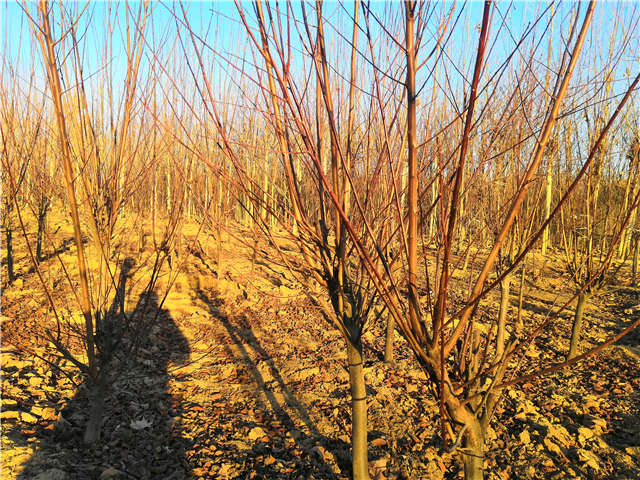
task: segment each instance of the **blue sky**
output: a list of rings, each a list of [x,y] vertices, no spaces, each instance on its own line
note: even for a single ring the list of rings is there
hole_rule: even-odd
[[[78,26],[78,31],[85,33],[83,40],[83,60],[85,77],[99,76],[102,68],[112,68],[116,85],[124,78],[126,66],[123,40],[125,33],[125,3],[91,2],[87,4],[66,3],[65,8],[79,11],[86,7]],[[188,21],[192,29],[210,45],[237,62],[244,55],[251,61],[246,49],[246,36],[234,3],[229,1],[219,2],[183,2]],[[0,23],[3,53],[13,66],[17,65],[23,80],[34,69],[38,78],[42,72],[39,52],[33,45],[28,23],[20,5],[15,2],[6,2],[0,5]],[[494,13],[492,35],[500,34],[489,54],[488,67],[499,65],[512,50],[518,37],[531,23],[538,13],[548,7],[547,2],[499,2]],[[450,71],[469,72],[475,59],[474,52],[483,6],[482,2],[457,2],[454,17],[459,19],[447,49]],[[608,49],[610,31],[623,22],[637,22],[639,4],[632,2],[621,3],[603,2],[597,6],[589,42],[584,48],[593,50],[587,57],[595,69],[603,66],[594,51]],[[153,11],[147,27],[148,38],[156,50],[164,49],[166,59],[172,48],[178,60],[183,47],[176,42],[176,21],[172,9],[182,19],[181,4],[173,2],[151,3]],[[349,15],[353,8],[353,2],[324,2],[323,12],[329,26],[326,30],[328,47],[335,59],[345,59],[348,55],[342,35],[350,38],[352,25]],[[575,4],[562,2],[556,6],[557,13],[554,25],[553,56],[558,58],[563,50],[563,38],[570,23]],[[637,53],[640,42],[636,28],[634,41],[637,47],[629,49],[618,76],[628,69],[632,75],[639,67]],[[106,61],[103,51],[107,41],[105,26],[109,18],[117,24],[112,38],[113,56]],[[291,37],[294,50],[293,63],[309,61],[301,51],[302,47],[294,30]],[[384,9],[396,9],[401,16],[402,10],[400,2],[389,4],[374,1],[371,8],[380,15]],[[253,9],[250,3],[243,3],[248,18],[253,19]],[[221,61],[215,64],[221,77],[227,65]],[[461,90],[460,75],[452,79],[454,89]],[[443,11],[449,9],[452,2],[443,2],[437,5]],[[292,7],[296,16],[300,18],[300,4],[294,3]],[[383,35],[380,29],[372,24],[372,36]],[[429,38],[425,38],[424,54],[430,50]],[[140,6],[134,2],[128,5],[133,11]],[[31,3],[27,6],[35,13],[36,3]],[[505,24],[498,30],[503,15],[506,19]],[[312,7],[308,6],[308,14],[313,17]],[[539,51],[546,52],[546,42]],[[587,7],[583,3],[581,16]],[[541,22],[538,32],[545,26]]]

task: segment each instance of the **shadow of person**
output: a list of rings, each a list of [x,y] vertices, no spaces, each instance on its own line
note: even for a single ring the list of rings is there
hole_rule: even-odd
[[[45,480],[74,480],[155,479],[178,480],[190,477],[191,468],[184,453],[194,446],[180,430],[181,403],[168,392],[169,368],[187,363],[190,352],[188,342],[167,311],[161,307],[156,291],[147,291],[139,297],[136,307],[125,316],[124,311],[125,284],[131,265],[124,264],[113,303],[105,315],[104,321],[114,322],[127,320],[127,330],[118,344],[118,353],[110,364],[109,381],[105,396],[101,440],[93,444],[83,443],[83,434],[90,406],[86,386],[81,384],[75,396],[67,402],[61,396],[58,401],[64,404],[55,422],[48,425],[42,420],[30,434],[36,437],[37,450],[31,457],[18,477],[22,480],[32,479]]]
[[[349,476],[350,466],[348,453],[350,446],[340,439],[328,437],[320,432],[303,403],[298,400],[278,369],[273,359],[273,353],[266,350],[254,332],[248,318],[240,313],[230,317],[225,313],[225,302],[214,289],[196,285],[194,289],[195,298],[207,306],[213,322],[221,325],[234,348],[228,350],[231,360],[238,370],[248,373],[248,378],[239,382],[245,381],[256,387],[256,392],[244,400],[230,398],[214,413],[232,423],[230,438],[224,438],[223,432],[218,430],[211,440],[219,454],[218,461],[232,465],[238,478],[320,478],[328,480],[335,480]],[[248,443],[244,435],[234,440],[236,433],[248,431]],[[218,343],[230,344],[219,337]]]

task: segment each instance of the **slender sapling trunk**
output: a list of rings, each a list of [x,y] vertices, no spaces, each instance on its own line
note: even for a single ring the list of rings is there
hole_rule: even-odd
[[[347,338],[347,353],[349,365],[349,370],[351,393],[352,398],[351,402],[352,406],[352,458],[353,480],[369,480],[368,466],[367,445],[367,416],[366,393],[363,364],[363,356],[361,339],[359,337],[356,342]]]
[[[384,361],[386,363],[393,363],[394,359],[393,350],[393,340],[395,331],[395,318],[390,313],[387,317],[387,323],[385,344]]]
[[[588,294],[583,291],[578,297],[572,329],[568,359],[574,358],[577,354],[580,341],[580,338],[583,321],[584,311],[588,298]]]
[[[497,343],[496,355],[499,359],[503,355],[504,351],[506,331],[506,319],[508,311],[510,291],[511,274],[505,276],[503,280],[500,282],[501,292],[501,300],[498,320]]]

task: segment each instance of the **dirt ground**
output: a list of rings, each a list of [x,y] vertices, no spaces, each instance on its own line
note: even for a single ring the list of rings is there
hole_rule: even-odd
[[[224,237],[222,269],[215,261],[216,241],[204,235],[188,257],[167,298],[155,297],[158,314],[142,348],[108,392],[102,442],[89,448],[81,442],[88,400],[77,371],[68,378],[42,360],[54,362],[67,373],[75,370],[55,356],[52,345],[29,334],[52,316],[40,297],[37,276],[30,268],[24,252],[17,251],[18,280],[2,292],[2,479],[116,479],[252,478],[349,479],[350,398],[344,345],[338,333],[328,326],[266,244],[262,245],[252,272],[252,250],[237,240],[251,234],[236,229],[234,235]],[[640,335],[636,331],[605,352],[570,369],[504,390],[504,399],[492,424],[487,447],[486,470],[490,479],[640,478]],[[384,323],[371,325],[365,334],[366,374],[368,397],[370,471],[374,479],[462,478],[457,456],[443,451],[438,430],[438,408],[421,371],[398,335],[395,365],[383,364]],[[589,302],[584,330],[587,343],[595,344],[639,315],[640,291],[623,279]],[[524,305],[525,323],[540,320],[557,299],[555,293],[566,278],[549,262],[530,278]],[[544,332],[528,352],[522,371],[549,361],[563,360],[568,343],[570,312]],[[41,265],[55,277],[57,259],[53,255]],[[62,281],[55,290],[58,300],[73,293]],[[511,312],[515,313],[518,281],[513,280]],[[70,243],[61,253],[72,263],[74,249]],[[58,233],[60,240],[68,233],[67,226]],[[25,354],[22,346],[41,357]]]

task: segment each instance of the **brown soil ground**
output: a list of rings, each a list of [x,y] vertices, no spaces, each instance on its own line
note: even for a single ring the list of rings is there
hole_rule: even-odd
[[[19,280],[3,289],[2,400],[2,479],[73,479],[294,478],[340,479],[349,477],[350,404],[344,341],[322,318],[268,246],[262,244],[252,273],[252,250],[237,239],[249,237],[252,233],[237,229],[223,239],[223,265],[216,264],[216,241],[200,233],[200,245],[173,262],[185,262],[166,300],[158,299],[158,316],[141,349],[109,391],[101,443],[87,448],[81,441],[88,403],[80,375],[57,356],[48,341],[34,336],[51,317],[36,276],[19,245],[16,252]],[[640,478],[640,336],[637,331],[603,353],[562,372],[507,389],[489,435],[486,470],[490,479]],[[400,338],[396,338],[396,362],[392,367],[383,363],[384,324],[371,324],[365,336],[369,423],[370,470],[374,478],[460,478],[458,456],[443,451],[438,429],[438,408],[421,371]],[[584,328],[586,343],[594,345],[638,316],[640,291],[624,279],[590,301]],[[556,293],[567,281],[551,258],[529,279],[524,305],[525,322],[538,322],[558,300]],[[540,364],[563,360],[567,348],[571,317],[570,312],[547,329],[528,352],[522,367],[525,372]],[[58,302],[73,313],[72,289],[64,281],[55,255],[41,264]],[[74,265],[74,247],[69,243],[60,253],[67,265]],[[63,224],[55,239],[61,244],[70,235],[69,224]],[[513,279],[511,313],[515,315],[518,280]],[[43,360],[48,360],[72,375],[66,377]],[[195,226],[184,229],[188,239],[195,236]],[[168,278],[162,278],[158,289],[163,292]],[[497,293],[487,300],[495,303]]]

